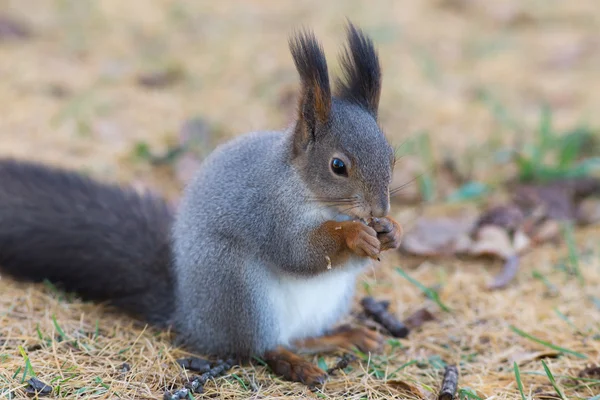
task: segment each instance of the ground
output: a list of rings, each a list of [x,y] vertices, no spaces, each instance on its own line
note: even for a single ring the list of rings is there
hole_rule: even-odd
[[[312,27],[325,46],[332,75],[338,73],[337,58],[346,16],[365,29],[378,45],[384,72],[380,122],[389,138],[397,146],[427,133],[431,154],[396,165],[400,173],[428,160],[453,159],[479,183],[505,179],[515,170],[492,162],[499,149],[533,141],[542,105],[548,105],[557,131],[564,131],[580,123],[600,127],[600,40],[597,34],[600,18],[595,0],[486,2],[482,0],[373,1],[217,2],[143,0],[94,2],[69,0],[0,0],[0,103],[0,155],[31,159],[80,170],[101,179],[149,187],[176,201],[182,184],[170,167],[150,164],[143,148],[159,153],[175,143],[183,122],[195,117],[206,121],[217,143],[249,130],[285,128],[293,116],[297,78],[287,47],[287,33],[302,25]],[[368,291],[376,298],[389,300],[396,315],[406,316],[425,306],[437,317],[402,340],[389,340],[382,354],[365,357],[315,391],[279,380],[261,366],[232,369],[227,375],[207,384],[203,396],[217,398],[433,398],[440,386],[443,363],[460,363],[459,389],[470,398],[521,399],[512,362],[518,361],[525,399],[557,395],[542,366],[544,360],[566,398],[589,398],[600,392],[599,376],[585,381],[571,379],[586,366],[600,363],[600,304],[592,302],[600,291],[599,229],[576,229],[575,240],[582,280],[569,276],[560,267],[568,256],[568,247],[546,245],[525,255],[517,279],[504,290],[491,292],[484,287],[502,264],[496,261],[454,259],[418,260],[390,253],[358,282],[357,300]],[[54,387],[52,398],[160,398],[165,390],[182,386],[186,375],[174,360],[186,354],[171,343],[170,336],[59,293],[47,286],[18,284],[3,275],[0,284],[0,396],[20,399],[31,373]],[[395,202],[391,213],[408,229],[423,212],[444,215],[459,211],[463,204],[446,204],[446,186],[439,184],[424,207]],[[424,285],[439,287],[440,298],[451,310],[445,313],[394,268],[399,267]],[[167,70],[173,82],[139,84],[139,77]],[[520,331],[574,352],[558,352],[516,333]],[[333,366],[338,356],[314,356],[314,361]],[[15,21],[24,31],[8,26],[7,19]],[[130,372],[121,371],[123,363],[130,364]]]

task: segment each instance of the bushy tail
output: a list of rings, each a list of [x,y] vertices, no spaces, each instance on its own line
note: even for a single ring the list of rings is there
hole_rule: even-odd
[[[47,279],[68,291],[76,292],[85,300],[106,301],[128,312],[139,315],[154,323],[166,322],[171,313],[173,304],[170,247],[170,232],[172,214],[163,200],[148,194],[139,194],[132,190],[97,182],[75,173],[36,164],[11,160],[0,160],[0,270],[22,280],[39,281]]]

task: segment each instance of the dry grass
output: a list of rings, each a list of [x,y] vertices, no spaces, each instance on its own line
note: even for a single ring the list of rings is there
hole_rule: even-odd
[[[334,58],[342,38],[345,14],[372,33],[379,46],[385,73],[381,117],[388,135],[397,144],[421,131],[429,131],[435,155],[472,155],[476,178],[493,176],[492,149],[517,137],[530,139],[542,102],[550,103],[557,127],[571,127],[581,119],[600,127],[600,84],[597,28],[600,22],[595,0],[508,2],[494,3],[476,0],[379,1],[375,2],[335,1],[276,2],[272,1],[212,2],[143,0],[63,1],[0,0],[0,11],[28,22],[35,35],[24,41],[0,42],[0,155],[34,159],[87,171],[101,178],[126,182],[141,181],[174,198],[181,187],[169,171],[159,170],[131,156],[139,140],[159,150],[173,142],[183,120],[200,114],[222,133],[222,140],[248,130],[280,128],[290,119],[290,107],[284,100],[296,88],[296,75],[287,52],[286,35],[295,24],[311,25],[323,40],[334,74],[337,69]],[[543,247],[525,257],[518,279],[505,291],[489,293],[482,288],[500,266],[495,262],[446,260],[419,262],[391,254],[359,283],[359,296],[368,288],[376,297],[390,299],[396,312],[404,316],[426,305],[438,319],[411,333],[410,338],[387,344],[385,351],[332,378],[317,392],[279,380],[261,367],[234,368],[227,376],[207,385],[205,397],[230,398],[414,398],[400,392],[405,381],[432,397],[441,382],[440,360],[461,364],[460,388],[470,387],[480,398],[521,399],[512,366],[518,359],[526,398],[554,391],[538,358],[546,348],[516,334],[510,326],[588,357],[547,354],[546,362],[567,398],[587,398],[600,392],[600,381],[575,383],[571,378],[588,364],[600,364],[600,308],[590,298],[600,294],[599,230],[577,231],[576,240],[584,285],[559,268],[568,251],[565,247]],[[169,334],[156,332],[90,304],[83,304],[43,286],[19,285],[2,276],[0,292],[0,397],[23,398],[24,353],[37,377],[56,388],[52,396],[70,398],[156,398],[173,385],[180,387],[185,377],[174,361],[184,353],[171,345]],[[163,89],[149,90],[136,85],[136,74],[175,65],[185,71],[184,81]],[[445,314],[393,269],[401,265],[413,277],[428,285],[442,284],[441,298],[453,311]],[[418,210],[398,206],[392,211],[408,226],[416,218]],[[483,90],[506,111],[477,100],[476,92]],[[558,288],[554,295],[532,272],[536,271]],[[126,374],[119,370],[124,362],[132,367]],[[337,357],[327,357],[324,362],[332,366]],[[442,204],[434,211],[444,213],[449,209]]]

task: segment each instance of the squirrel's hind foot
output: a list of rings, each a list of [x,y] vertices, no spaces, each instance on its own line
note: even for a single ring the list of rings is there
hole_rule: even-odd
[[[275,374],[279,375],[285,379],[290,381],[299,382],[311,386],[323,385],[327,377],[327,373],[318,367],[289,350],[281,347],[265,353],[264,358],[266,362]]]
[[[342,325],[334,330],[331,334],[318,337],[300,340],[294,343],[299,352],[308,353],[329,352],[342,350],[347,351],[352,351],[356,348],[364,353],[380,351],[383,341],[383,336],[373,330],[363,327],[351,327],[348,325]]]

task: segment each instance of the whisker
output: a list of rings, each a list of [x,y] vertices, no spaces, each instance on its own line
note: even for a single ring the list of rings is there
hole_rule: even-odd
[[[407,182],[394,189],[390,190],[390,196],[392,196],[396,194],[401,190],[405,188],[409,185],[413,183],[422,176],[425,175],[422,173],[420,174],[419,174],[415,177]]]
[[[351,207],[346,208],[340,211],[341,214],[346,214],[350,211],[352,210],[360,207],[360,204],[358,204]]]
[[[334,204],[351,204],[357,201],[358,200],[339,200],[321,199],[310,199],[310,201],[323,203]]]
[[[312,197],[308,199],[310,201],[326,203],[337,204],[349,204],[358,201],[358,197],[339,198],[317,197]]]

